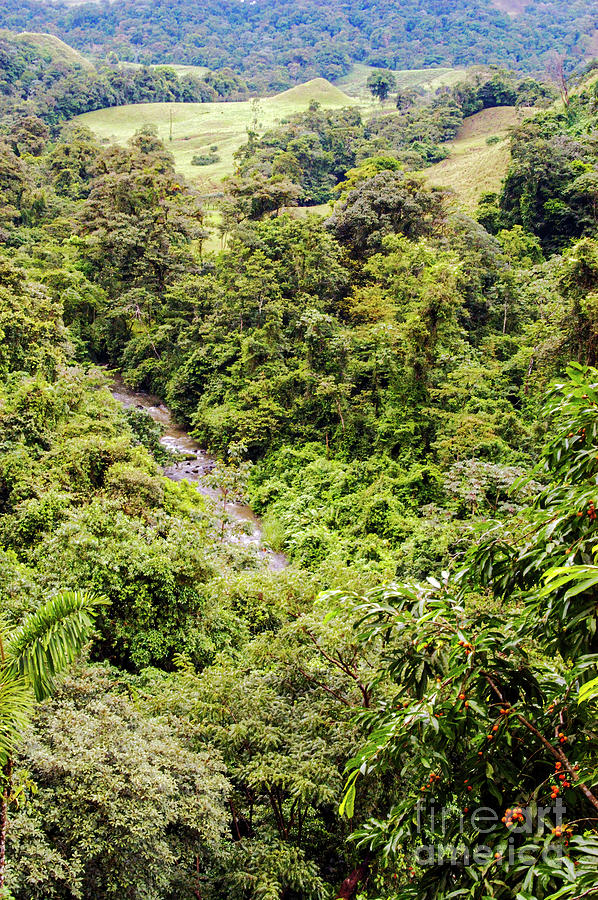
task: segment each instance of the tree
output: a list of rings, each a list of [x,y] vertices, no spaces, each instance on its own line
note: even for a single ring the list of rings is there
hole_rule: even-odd
[[[584,142],[569,135],[555,120],[548,118],[525,123],[514,132],[512,139],[512,161],[499,198],[503,224],[507,227],[518,224],[537,236],[545,250],[555,251],[570,243],[571,238],[579,237],[585,232],[593,232],[595,228],[594,210],[596,189],[591,179],[577,180],[589,167],[587,158],[588,152]]]
[[[48,373],[54,371],[58,361],[60,343],[65,339],[65,330],[60,315],[60,301],[49,296],[41,286],[26,280],[23,270],[16,269],[7,257],[0,256],[0,373],[5,374],[12,371],[31,372],[41,371]]]
[[[169,896],[184,899],[213,896],[208,886],[215,867],[227,853],[225,834],[227,813],[226,798],[230,788],[222,773],[223,765],[217,750],[189,730],[184,717],[156,716],[142,698],[146,695],[147,679],[132,685],[121,671],[103,665],[78,667],[63,680],[52,699],[37,708],[32,727],[15,761],[19,770],[28,774],[22,779],[22,801],[12,816],[9,843],[13,862],[7,874],[7,886],[16,900],[70,900],[74,897],[117,897],[132,900],[161,900]]]
[[[301,897],[310,900],[332,897],[331,884],[340,884],[352,868],[353,852],[343,849],[344,824],[336,812],[342,789],[342,762],[355,746],[358,729],[353,714],[368,707],[372,699],[371,666],[355,641],[352,619],[327,621],[325,605],[316,604],[314,610],[302,612],[275,631],[269,629],[246,644],[236,660],[223,654],[216,664],[197,674],[189,665],[154,685],[159,709],[191,716],[192,724],[207,734],[224,761],[231,787],[228,797],[231,819],[232,849],[229,857],[223,859],[225,878],[218,896],[247,900]],[[243,603],[250,599],[247,581],[241,582]],[[262,580],[257,604],[264,604]],[[280,582],[271,582],[271,590],[278,591]]]
[[[247,219],[258,220],[274,213],[277,216],[283,206],[295,206],[302,194],[302,190],[300,186],[292,182],[286,175],[276,174],[268,179],[259,172],[255,172],[243,177],[229,178],[227,182],[227,195],[224,202],[224,215],[232,221],[238,222]]]
[[[191,241],[206,236],[201,227],[203,212],[198,196],[179,183],[175,175],[172,159],[151,128],[143,128],[132,138],[127,151],[114,150],[106,161],[105,172],[93,180],[88,198],[80,211],[80,251],[86,270],[112,293],[119,293],[123,288],[142,287],[158,292],[173,280],[173,276],[191,263]]]
[[[13,753],[29,720],[35,700],[39,701],[51,696],[56,678],[78,655],[89,636],[98,607],[105,602],[96,595],[79,592],[67,592],[52,598],[18,625],[11,627],[3,622],[0,632],[0,762],[2,768],[2,797],[0,803],[0,897],[4,889],[6,870],[6,842],[9,807],[12,797]]]
[[[460,282],[460,264],[456,255],[450,252],[435,249],[424,239],[414,242],[397,235],[390,235],[383,239],[383,252],[371,257],[365,269],[380,285],[388,301],[395,308],[404,356],[405,367],[413,379],[417,391],[425,395],[429,387],[430,376],[440,352],[447,353],[459,343],[459,315],[465,303]]]
[[[440,232],[446,215],[446,193],[440,189],[426,187],[421,179],[409,173],[386,170],[356,184],[336,206],[333,215],[328,221],[331,231],[342,244],[346,244],[357,257],[362,257],[378,250],[386,234],[401,234],[410,239],[416,239],[421,236],[432,235]]]
[[[558,88],[565,111],[568,114],[569,113],[570,97],[568,80],[563,58],[558,52],[554,52],[548,63],[547,68],[548,73]]]
[[[536,499],[517,522],[492,528],[470,552],[468,563],[455,577],[447,573],[424,584],[392,584],[361,596],[335,595],[335,602],[361,616],[359,629],[364,646],[381,639],[387,649],[378,677],[391,683],[391,694],[371,716],[369,740],[351,763],[343,809],[349,817],[362,796],[360,780],[400,778],[383,817],[371,819],[352,836],[361,848],[377,855],[392,898],[505,897],[553,898],[586,896],[595,886],[595,853],[598,846],[596,742],[596,614],[595,478],[598,467],[598,370],[573,366],[547,396],[546,412],[552,431],[536,473],[546,484],[535,488]]]
[[[13,125],[8,136],[8,141],[14,152],[18,156],[28,153],[36,157],[40,156],[43,152],[49,140],[50,135],[46,124],[36,116],[28,116],[16,121]]]
[[[396,104],[398,109],[404,110],[413,106],[418,97],[417,91],[413,89],[408,89],[404,90],[398,90],[396,97]]]
[[[363,160],[358,167],[348,170],[343,181],[336,185],[334,191],[338,192],[340,202],[345,200],[349,191],[351,191],[363,182],[382,172],[389,171],[394,172],[402,170],[404,167],[396,158],[388,156],[375,156]]]
[[[373,96],[382,102],[387,99],[390,92],[396,88],[396,79],[393,73],[389,71],[379,71],[371,74],[367,80],[367,86]]]

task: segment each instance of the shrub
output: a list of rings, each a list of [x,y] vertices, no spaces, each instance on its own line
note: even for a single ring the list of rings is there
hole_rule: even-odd
[[[195,166],[204,166],[211,165],[220,161],[220,156],[211,150],[209,154],[197,154],[192,157],[191,164]]]

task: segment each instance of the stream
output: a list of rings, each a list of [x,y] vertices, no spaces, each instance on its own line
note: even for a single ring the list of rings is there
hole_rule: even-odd
[[[161,442],[171,453],[180,455],[181,459],[167,465],[163,471],[166,477],[176,482],[185,480],[195,484],[200,493],[216,501],[220,510],[224,509],[232,527],[227,529],[227,540],[255,549],[273,571],[280,571],[289,564],[285,554],[272,550],[263,543],[263,532],[260,520],[248,505],[237,502],[222,503],[222,491],[205,480],[216,464],[215,458],[206,453],[188,433],[174,422],[171,412],[157,397],[143,392],[137,392],[128,388],[119,376],[111,373],[112,384],[110,389],[113,397],[125,407],[143,410],[164,429]]]

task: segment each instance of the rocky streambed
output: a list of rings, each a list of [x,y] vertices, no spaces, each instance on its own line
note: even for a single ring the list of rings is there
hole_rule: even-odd
[[[164,475],[175,482],[185,480],[196,485],[200,492],[218,502],[219,510],[225,514],[231,525],[226,531],[227,540],[255,548],[258,553],[263,556],[272,570],[281,570],[289,564],[285,555],[272,550],[263,543],[263,532],[260,520],[247,504],[236,502],[224,502],[223,491],[208,477],[216,465],[216,460],[202,449],[190,435],[174,421],[170,410],[156,397],[150,394],[131,390],[124,383],[120,377],[111,375],[112,381],[111,391],[114,398],[126,408],[135,408],[144,411],[163,428],[162,444],[175,455],[175,460],[164,467]]]

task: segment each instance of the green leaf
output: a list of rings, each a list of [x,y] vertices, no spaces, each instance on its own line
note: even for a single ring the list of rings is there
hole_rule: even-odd
[[[22,678],[30,684],[38,701],[47,697],[52,693],[55,676],[69,665],[80,652],[88,639],[98,607],[107,603],[104,599],[96,595],[83,592],[65,592],[49,600],[39,609],[31,615],[7,637],[5,645],[6,667],[13,676]]]
[[[598,676],[581,687],[578,698],[578,703],[582,703],[592,699],[598,698]]]
[[[28,725],[34,704],[34,698],[31,690],[25,679],[16,677],[10,672],[6,670],[0,672],[0,763],[4,763],[17,746],[24,730]]]

